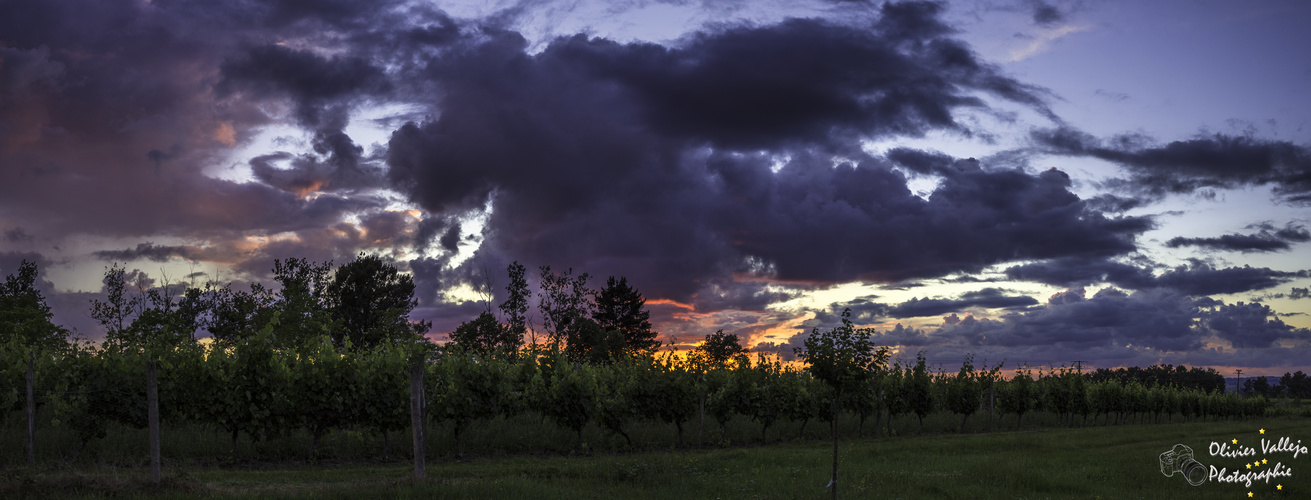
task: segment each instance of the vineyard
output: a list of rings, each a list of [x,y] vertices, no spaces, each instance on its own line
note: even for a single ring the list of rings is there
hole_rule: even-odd
[[[409,435],[412,420],[411,367],[422,366],[423,427],[451,432],[455,449],[434,452],[462,454],[463,433],[473,425],[498,419],[558,429],[574,436],[576,448],[586,449],[584,429],[599,429],[609,442],[631,447],[633,430],[659,424],[674,431],[654,438],[675,446],[730,443],[730,421],[751,423],[760,442],[781,439],[778,423],[787,422],[801,435],[808,424],[826,427],[834,418],[834,389],[800,366],[741,355],[722,363],[669,353],[611,364],[578,364],[559,354],[522,355],[507,359],[452,350],[431,352],[411,346],[386,345],[367,350],[339,349],[327,341],[292,351],[276,349],[262,333],[226,347],[194,345],[153,352],[75,348],[35,356],[14,343],[0,348],[3,388],[0,397],[7,423],[21,420],[28,403],[25,387],[31,365],[34,446],[39,449],[48,430],[76,436],[77,445],[61,449],[61,459],[73,461],[85,446],[105,437],[110,429],[148,427],[147,361],[156,361],[158,419],[167,428],[205,428],[228,437],[232,461],[254,459],[239,455],[239,443],[266,441],[295,432],[312,436],[304,458],[314,459],[323,436],[336,432],[382,436],[378,456],[388,454],[393,437]],[[956,372],[930,369],[921,354],[913,363],[891,362],[868,374],[855,389],[843,389],[838,417],[856,421],[859,434],[889,435],[895,421],[921,426],[930,415],[954,415],[963,431],[970,420],[1008,418],[1008,429],[1019,428],[1038,415],[1063,427],[1241,419],[1265,415],[1270,403],[1266,398],[1110,380],[1095,382],[1072,368],[1033,372],[1022,367],[1006,380],[999,367],[976,369],[968,358]],[[12,465],[20,460],[10,448],[3,460]]]

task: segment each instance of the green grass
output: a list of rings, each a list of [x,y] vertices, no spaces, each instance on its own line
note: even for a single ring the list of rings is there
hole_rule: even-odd
[[[832,444],[815,439],[793,440],[762,446],[622,452],[537,456],[491,454],[460,462],[440,453],[428,465],[428,480],[414,481],[409,463],[399,461],[401,439],[397,437],[392,462],[282,463],[213,464],[179,458],[165,463],[166,482],[160,487],[148,486],[144,464],[26,467],[6,467],[0,480],[0,497],[81,498],[108,497],[197,498],[569,498],[826,498]],[[841,496],[848,498],[1192,498],[1239,499],[1252,490],[1255,498],[1306,498],[1311,495],[1310,455],[1267,454],[1271,467],[1277,460],[1293,468],[1293,476],[1247,486],[1211,483],[1193,488],[1179,476],[1165,477],[1159,472],[1158,456],[1178,442],[1191,446],[1202,464],[1238,468],[1245,460],[1208,456],[1208,443],[1238,439],[1259,449],[1259,428],[1265,428],[1267,440],[1285,436],[1311,445],[1311,420],[1290,416],[1239,422],[1209,422],[1076,428],[1054,428],[986,433],[912,435],[844,440],[840,448]],[[810,424],[820,432],[825,425]]]

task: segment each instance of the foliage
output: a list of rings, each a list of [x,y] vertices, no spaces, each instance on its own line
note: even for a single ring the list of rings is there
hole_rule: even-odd
[[[935,406],[930,375],[929,375],[924,352],[920,351],[916,357],[916,364],[903,379],[904,384],[902,395],[910,412],[914,413],[918,418],[922,427],[924,417],[933,410]]]
[[[17,274],[8,275],[0,289],[0,344],[14,340],[31,349],[44,350],[62,349],[67,346],[69,332],[64,328],[51,323],[52,313],[40,291],[36,287],[38,269],[35,263],[24,260],[20,265]]]
[[[508,357],[515,353],[519,345],[521,336],[514,333],[510,326],[500,324],[490,312],[485,311],[473,320],[462,323],[450,336],[451,344],[465,351],[486,357]]]
[[[815,328],[810,336],[805,339],[803,348],[796,348],[795,352],[807,365],[807,370],[817,378],[839,391],[857,386],[882,368],[888,356],[887,348],[877,349],[871,340],[872,329],[864,328],[856,329],[850,319],[850,309],[846,309],[842,314],[842,325],[826,331]]]
[[[617,280],[611,275],[605,287],[595,293],[595,308],[591,317],[599,326],[602,331],[617,331],[624,341],[622,352],[625,357],[639,357],[654,353],[661,344],[656,338],[658,334],[651,329],[650,314],[645,308],[645,299],[639,291],[628,285],[626,278],[621,277]]]
[[[339,328],[330,330],[334,341],[338,346],[345,346],[347,340],[357,348],[366,349],[385,343],[405,343],[415,341],[430,329],[431,322],[410,322],[408,316],[417,304],[414,294],[415,287],[412,276],[400,272],[395,266],[386,263],[379,257],[360,253],[356,259],[339,267],[325,289],[314,294],[321,294]],[[292,273],[295,279],[289,280],[299,287],[302,276],[313,280],[318,287],[318,280],[325,279],[321,269],[310,266],[304,275]]]
[[[1031,371],[1027,368],[1017,368],[1013,377],[1008,381],[1000,385],[998,393],[998,406],[1004,413],[1013,413],[1017,415],[1017,429],[1021,427],[1024,414],[1034,409],[1036,396]]]
[[[503,361],[455,347],[446,350],[431,367],[433,374],[424,380],[429,397],[429,419],[451,421],[455,435],[457,455],[462,454],[461,432],[473,421],[490,419],[509,410],[515,405],[512,387],[512,372]]]
[[[128,275],[122,267],[114,265],[106,269],[103,279],[108,301],[92,300],[92,316],[107,330],[105,348],[160,352],[196,342],[195,332],[204,322],[202,315],[211,307],[203,289],[185,286],[181,291],[166,279],[161,286],[153,286],[155,282],[136,269],[130,274],[136,293],[128,292]]]
[[[735,334],[725,334],[722,329],[706,336],[703,342],[689,353],[689,357],[700,363],[713,367],[720,367],[725,366],[730,362],[746,355],[747,349],[741,345],[739,337]]]
[[[595,321],[589,318],[582,318],[574,321],[568,329],[566,340],[565,355],[572,361],[578,363],[603,364],[618,361],[627,358],[626,340],[621,331],[617,330],[607,330]]]
[[[533,405],[534,409],[556,422],[560,426],[573,430],[577,434],[579,447],[583,446],[582,428],[590,421],[596,418],[602,395],[596,369],[590,365],[569,363],[563,356],[558,355],[545,361],[549,364],[535,381]]]
[[[552,350],[560,352],[562,343],[566,341],[576,322],[589,316],[592,305],[588,300],[592,294],[586,284],[590,276],[586,273],[572,278],[572,268],[558,274],[552,273],[549,266],[540,266],[541,277],[538,308],[543,316],[543,320],[549,336],[549,344]]]
[[[978,410],[983,398],[980,391],[979,374],[972,365],[973,355],[967,355],[960,370],[955,377],[946,378],[946,401],[948,409],[954,413],[963,415],[961,427],[961,431],[964,432],[965,423],[969,416]]]
[[[506,288],[506,297],[499,307],[506,321],[506,338],[513,341],[512,350],[517,350],[523,343],[523,337],[527,330],[527,314],[529,307],[528,300],[530,296],[524,266],[515,261],[507,267],[509,282]]]
[[[208,315],[203,325],[210,333],[215,342],[224,345],[234,345],[244,337],[258,331],[272,319],[276,297],[273,291],[258,283],[251,284],[249,290],[234,290],[230,283],[220,287],[211,289],[209,295],[209,308]]]
[[[292,258],[285,260],[274,260],[273,277],[281,286],[272,307],[280,314],[276,329],[272,331],[270,339],[274,346],[281,349],[293,348],[305,345],[323,335],[329,335],[335,339],[339,337],[340,324],[334,316],[328,294],[330,280],[331,262],[314,263],[301,258]]]

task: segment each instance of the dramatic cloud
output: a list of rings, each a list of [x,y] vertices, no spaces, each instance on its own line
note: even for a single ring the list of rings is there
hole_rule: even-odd
[[[1259,226],[1261,231],[1255,234],[1229,234],[1218,237],[1204,238],[1176,237],[1166,242],[1166,246],[1173,248],[1185,246],[1196,246],[1210,249],[1246,252],[1267,252],[1291,249],[1290,242],[1305,242],[1311,240],[1311,233],[1303,226],[1291,224],[1281,229],[1277,229],[1267,224]]]
[[[930,130],[971,131],[952,116],[955,109],[987,109],[976,94],[983,93],[1046,113],[1043,92],[1002,75],[952,38],[931,4],[888,4],[876,26],[859,28],[817,20],[790,20],[774,25],[735,27],[696,34],[671,47],[642,43],[623,44],[580,36],[555,40],[538,54],[527,54],[527,42],[516,33],[492,32],[430,61],[422,75],[440,83],[440,118],[402,126],[389,141],[389,179],[433,214],[475,213],[493,204],[481,252],[500,252],[519,260],[586,269],[600,275],[625,274],[655,295],[687,301],[705,282],[734,273],[782,282],[890,281],[970,270],[1019,257],[1044,258],[1076,254],[1114,255],[1134,250],[1133,236],[1152,226],[1147,218],[1109,218],[1085,206],[1070,190],[1070,179],[1058,170],[1040,173],[987,168],[974,161],[944,159],[943,182],[928,201],[913,195],[887,161],[861,153],[855,139],[921,135]]]
[[[1048,153],[1071,156],[1090,156],[1118,163],[1133,172],[1133,182],[1114,184],[1120,187],[1141,190],[1151,194],[1192,192],[1202,188],[1228,188],[1247,185],[1273,185],[1276,192],[1289,201],[1301,203],[1311,202],[1311,149],[1291,142],[1221,134],[1215,134],[1159,145],[1142,135],[1123,135],[1104,141],[1071,127],[1033,130],[1031,137],[1035,144]]]
[[[274,259],[296,257],[341,263],[362,252],[382,255],[415,276],[420,306],[414,314],[446,332],[502,298],[505,266],[518,260],[533,286],[539,265],[592,273],[594,286],[610,275],[626,277],[645,294],[659,329],[685,346],[718,328],[785,357],[806,337],[797,330],[836,325],[847,307],[860,325],[907,318],[908,326],[880,327],[879,341],[950,357],[974,351],[994,359],[1081,359],[1150,364],[1160,358],[1275,363],[1307,351],[1301,313],[1270,309],[1306,299],[1307,272],[1287,268],[1311,240],[1300,205],[1311,202],[1311,154],[1300,136],[1259,117],[1236,116],[1241,135],[1211,133],[1163,144],[1143,133],[1098,138],[1076,128],[1090,102],[1126,111],[1159,101],[1158,91],[1119,80],[1123,67],[1089,67],[1110,80],[1061,94],[1031,82],[1067,89],[1068,73],[1044,76],[1040,53],[1071,49],[1073,35],[1112,27],[1091,3],[1050,1],[731,4],[673,2],[684,21],[633,20],[641,6],[521,2],[506,8],[392,0],[372,2],[16,0],[0,6],[0,270],[12,270],[23,257],[36,261],[61,283],[41,282],[59,320],[95,336],[85,306],[99,292],[84,270],[115,262],[176,276],[248,283],[266,280]],[[1167,194],[1200,193],[1219,204],[1229,188],[1273,188],[1279,209],[1239,220],[1283,222],[1179,232]],[[1163,248],[1229,252],[1231,260],[1182,260]],[[1041,303],[1015,282],[1043,283],[1066,289]],[[1225,304],[1209,295],[1247,293],[1272,302]],[[1007,55],[1026,60],[1023,81],[998,65]],[[989,283],[972,292],[942,291],[947,283]],[[1057,103],[1079,116],[1056,116],[1050,104]],[[1174,238],[1159,242],[1148,232],[1160,228]],[[1057,158],[1037,169],[1038,154]]]
[[[1033,297],[1016,295],[1007,295],[1007,291],[996,288],[985,288],[981,290],[965,293],[956,299],[940,299],[914,298],[890,308],[887,313],[891,317],[900,318],[938,316],[971,308],[1016,308],[1039,304]]]

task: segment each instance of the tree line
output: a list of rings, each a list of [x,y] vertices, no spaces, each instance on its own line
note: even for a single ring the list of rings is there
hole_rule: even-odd
[[[471,423],[532,412],[583,438],[583,429],[592,423],[628,441],[628,430],[641,421],[662,421],[676,426],[678,444],[684,443],[684,428],[693,425],[701,444],[708,419],[717,423],[723,440],[729,420],[742,416],[758,424],[763,442],[778,421],[834,423],[843,413],[858,418],[861,434],[872,417],[876,434],[899,418],[915,418],[922,428],[926,415],[943,412],[959,415],[961,431],[975,414],[1016,415],[1016,428],[1033,412],[1056,414],[1066,426],[1185,419],[1245,418],[1264,414],[1268,400],[1215,391],[1205,370],[1166,366],[1085,374],[1067,367],[1045,371],[1020,367],[1009,380],[1001,376],[1002,365],[976,367],[970,355],[956,372],[930,369],[922,351],[913,362],[891,358],[889,348],[873,345],[873,329],[856,327],[845,310],[840,327],[814,329],[797,351],[800,366],[758,356],[753,360],[737,336],[716,331],[687,353],[659,352],[643,296],[624,279],[611,277],[600,291],[589,289],[587,274],[553,273],[544,265],[538,299],[544,338],[539,343],[526,315],[529,294],[523,266],[511,263],[505,300],[498,307],[506,321],[497,320],[490,308],[459,327],[445,346],[422,340],[428,324],[407,321],[414,302],[412,281],[375,257],[361,257],[336,269],[298,259],[275,261],[276,292],[254,284],[245,292],[230,287],[148,287],[115,265],[106,271],[106,299],[93,301],[92,314],[110,333],[101,347],[60,342],[67,332],[50,323],[49,310],[35,288],[35,266],[25,262],[4,284],[0,315],[7,337],[0,339],[0,408],[17,412],[27,402],[21,393],[26,359],[34,364],[37,404],[54,409],[50,424],[73,427],[83,443],[105,436],[110,422],[138,428],[145,425],[144,372],[147,360],[157,362],[161,418],[173,424],[197,423],[229,432],[235,455],[238,436],[261,439],[303,428],[317,441],[332,429],[368,429],[386,437],[409,426],[409,367],[422,365],[429,421],[451,423],[458,453],[461,434]],[[195,341],[195,331],[203,325],[216,339],[207,345]],[[837,428],[833,425],[835,477],[832,486],[836,492]]]

